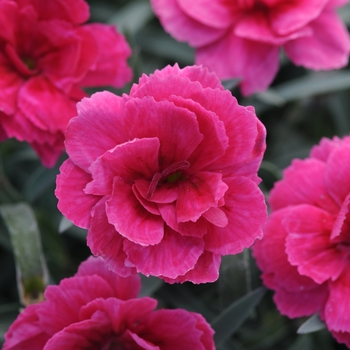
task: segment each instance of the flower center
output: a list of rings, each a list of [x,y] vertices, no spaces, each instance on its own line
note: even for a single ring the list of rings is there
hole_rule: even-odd
[[[153,195],[160,181],[162,180],[168,183],[174,183],[180,180],[185,179],[181,170],[189,168],[190,164],[188,161],[181,161],[171,165],[166,168],[160,173],[159,172],[155,174],[154,175],[152,179],[146,194],[146,199],[150,199]]]

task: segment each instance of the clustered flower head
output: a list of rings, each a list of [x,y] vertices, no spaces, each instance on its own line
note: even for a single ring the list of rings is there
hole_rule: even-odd
[[[264,284],[275,291],[274,299],[281,313],[293,318],[318,313],[336,339],[350,347],[350,321],[349,317],[350,303],[350,272],[349,268],[350,258],[350,189],[350,136],[343,139],[336,137],[331,140],[325,138],[311,150],[310,157],[304,160],[294,160],[291,166],[285,170],[283,179],[277,182],[270,195],[269,201],[272,213],[264,230],[264,238],[253,246],[254,255],[261,270]]]
[[[258,187],[259,180],[257,173],[265,148],[265,129],[256,116],[252,107],[241,107],[230,92],[224,89],[216,75],[199,66],[192,66],[181,69],[177,65],[167,67],[149,76],[143,75],[138,84],[134,84],[129,94],[120,97],[107,92],[96,93],[89,99],[85,98],[78,105],[78,116],[70,121],[67,128],[65,145],[69,158],[63,163],[57,181],[56,195],[59,200],[58,206],[62,213],[75,224],[88,230],[87,243],[94,255],[103,257],[111,269],[123,275],[137,272],[162,278],[169,282],[191,281],[195,283],[211,282],[217,279],[221,255],[239,253],[261,236],[261,228],[266,219],[266,207],[263,194]]]
[[[124,278],[108,270],[105,264],[101,258],[91,257],[80,265],[77,273],[72,277],[63,279],[58,286],[48,286],[45,293],[45,301],[26,307],[11,326],[5,336],[5,342],[3,350],[25,350],[90,349],[117,349],[172,350],[176,349],[191,350],[214,350],[213,331],[210,326],[200,314],[186,311],[182,309],[163,309],[155,310],[158,301],[148,297],[136,298],[140,290],[140,279],[138,275]]]
[[[64,149],[64,134],[67,123],[76,113],[76,103],[87,94],[81,88],[86,87],[111,85],[117,87],[122,86],[131,79],[131,71],[126,61],[131,51],[125,39],[114,27],[101,24],[84,24],[89,18],[89,8],[84,0],[51,0],[47,1],[25,0],[0,0],[0,9],[0,140],[9,137],[14,137],[21,141],[27,141],[39,155],[44,165],[50,167],[54,165]]]
[[[187,42],[196,49],[196,64],[202,64],[216,72],[221,79],[237,78],[241,80],[240,86],[243,94],[247,95],[264,90],[271,84],[278,70],[279,62],[279,48],[283,48],[284,52],[294,64],[317,70],[328,70],[342,67],[347,64],[350,50],[350,41],[348,32],[336,12],[336,8],[349,2],[346,0],[210,0],[190,1],[184,0],[150,0],[154,10],[166,31],[178,40]]]

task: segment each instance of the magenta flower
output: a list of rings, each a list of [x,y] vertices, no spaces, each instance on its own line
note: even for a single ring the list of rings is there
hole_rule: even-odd
[[[80,349],[119,349],[172,350],[176,349],[191,350],[195,349],[206,350],[214,350],[213,331],[210,326],[200,314],[186,311],[181,309],[167,310],[154,310],[158,302],[150,297],[136,298],[140,289],[140,280],[138,275],[123,278],[107,270],[102,259],[90,257],[87,261],[83,262],[75,276],[62,280],[58,286],[49,286],[45,293],[45,301],[26,307],[11,326],[5,336],[5,342],[3,350],[52,350],[63,349],[67,350]]]
[[[76,113],[76,102],[86,95],[81,88],[85,87],[112,85],[119,88],[131,79],[131,71],[126,61],[131,51],[123,36],[116,31],[114,27],[101,24],[82,24],[89,19],[89,8],[84,0],[53,0],[47,1],[25,0],[1,0],[0,5],[0,116],[0,134],[6,133],[6,137],[14,137],[21,141],[27,141],[39,155],[44,166],[53,166],[64,149],[64,134],[67,123]]]
[[[156,72],[151,76],[142,75],[138,85],[134,84],[129,95],[116,96],[108,92],[96,93],[89,99],[84,99],[78,105],[78,117],[72,119],[68,126],[66,136],[66,148],[70,158],[63,163],[57,181],[56,195],[59,200],[58,206],[62,213],[77,225],[88,229],[87,243],[94,255],[103,257],[111,269],[124,276],[137,272],[161,277],[170,282],[190,281],[199,283],[217,280],[221,255],[235,254],[250,246],[261,233],[261,228],[266,219],[266,208],[263,195],[257,185],[260,181],[257,174],[265,147],[265,129],[256,116],[252,107],[241,107],[229,91],[225,91],[216,75],[201,67],[192,66],[181,69],[176,65]]]
[[[350,346],[350,316],[346,310],[350,310],[350,230],[350,162],[350,136],[341,140],[336,137],[332,140],[323,139],[320,144],[312,149],[310,157],[304,160],[294,160],[291,166],[285,170],[283,179],[277,183],[271,192],[270,201],[272,214],[264,230],[264,238],[253,246],[254,255],[261,270],[264,284],[275,291],[274,299],[281,313],[293,318],[312,314],[318,312],[336,339]]]
[[[294,64],[317,70],[325,70],[343,67],[347,64],[350,47],[350,42],[348,32],[336,13],[336,7],[346,4],[349,0],[241,0],[237,1],[229,0],[199,0],[190,2],[186,0],[151,0],[152,5],[164,28],[177,40],[187,42],[196,49],[196,63],[206,66],[217,73],[221,79],[236,78],[242,79],[240,85],[243,94],[247,95],[264,90],[271,84],[278,70],[279,60],[279,47],[283,48],[286,54]]]

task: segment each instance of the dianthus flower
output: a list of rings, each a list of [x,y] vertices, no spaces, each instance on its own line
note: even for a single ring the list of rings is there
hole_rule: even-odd
[[[247,95],[264,90],[271,84],[278,70],[279,62],[279,49],[283,48],[285,53],[294,64],[317,70],[325,70],[343,67],[347,64],[350,47],[350,42],[348,32],[336,13],[336,8],[347,3],[348,0],[201,0],[194,1],[180,0],[151,0],[154,11],[159,18],[165,30],[178,40],[187,42],[196,49],[196,64],[202,64],[215,71],[221,79],[237,78],[241,80],[240,87],[243,94]]]
[[[5,336],[5,342],[3,350],[42,350],[108,349],[171,350],[175,349],[192,350],[214,350],[213,331],[202,315],[181,309],[165,310],[167,309],[155,310],[158,301],[148,297],[137,298],[140,288],[140,280],[138,275],[123,278],[108,270],[101,258],[91,257],[81,264],[76,275],[62,280],[58,286],[48,286],[45,293],[45,301],[26,307],[10,327]]]
[[[69,158],[62,164],[57,181],[56,195],[59,200],[58,207],[65,216],[78,226],[88,229],[87,243],[94,255],[103,257],[111,269],[123,275],[137,272],[161,277],[170,282],[190,281],[200,283],[217,280],[221,255],[238,253],[250,246],[261,233],[261,228],[266,219],[266,207],[263,195],[257,185],[260,181],[257,174],[265,147],[265,129],[256,116],[253,108],[240,106],[230,92],[224,89],[216,75],[201,67],[193,66],[181,69],[176,65],[156,72],[150,76],[142,75],[138,84],[134,84],[129,95],[125,94],[121,97],[108,92],[95,93],[90,99],[85,98],[77,106],[79,115],[70,121],[67,128],[65,145]]]
[[[284,173],[284,178],[276,183],[269,200],[272,213],[264,229],[264,238],[253,246],[254,255],[261,270],[264,284],[275,291],[274,299],[281,313],[292,318],[310,315],[317,312],[338,341],[346,343],[350,348],[350,321],[349,317],[350,303],[350,194],[350,136],[342,139],[336,137],[332,140],[325,139],[311,150],[310,157],[304,160],[294,160]]]
[[[45,166],[53,166],[64,149],[64,134],[67,123],[76,113],[76,102],[86,95],[81,87],[103,86],[110,85],[118,88],[131,79],[131,71],[126,61],[131,51],[124,37],[116,31],[114,27],[101,24],[82,24],[89,19],[89,8],[84,0],[40,0],[0,0],[0,126],[0,133],[5,133],[7,137],[14,137],[21,141],[27,141],[38,154]]]

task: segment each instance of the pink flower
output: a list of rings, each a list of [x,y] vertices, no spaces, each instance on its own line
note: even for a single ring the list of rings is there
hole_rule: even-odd
[[[170,350],[177,349],[190,350],[194,349],[209,350],[214,349],[213,330],[201,315],[180,309],[168,310],[154,310],[158,302],[150,297],[136,298],[140,289],[140,281],[139,276],[135,275],[131,277],[123,278],[107,270],[102,259],[90,257],[87,261],[83,262],[75,276],[62,280],[58,286],[49,286],[45,293],[45,301],[28,306],[18,317],[11,326],[5,336],[5,342],[3,350],[52,350],[63,349],[67,350],[82,349],[121,349]]]
[[[205,65],[216,72],[221,79],[236,78],[241,79],[240,87],[244,95],[248,95],[258,91],[265,90],[272,82],[278,70],[279,60],[279,47],[283,48],[285,53],[294,64],[317,70],[325,70],[343,67],[347,64],[350,47],[350,42],[348,32],[335,11],[336,7],[343,5],[349,0],[235,0],[199,0],[195,1],[179,0],[151,0],[152,5],[164,28],[177,40],[187,42],[196,49],[196,63]]]
[[[181,69],[176,65],[156,72],[151,76],[142,75],[138,85],[134,84],[129,95],[116,96],[108,92],[96,93],[89,99],[84,99],[78,105],[78,117],[72,119],[68,126],[66,136],[66,147],[69,158],[62,166],[57,181],[56,195],[59,200],[58,207],[73,223],[88,230],[87,243],[94,255],[103,257],[111,269],[125,276],[137,272],[161,277],[170,282],[190,281],[200,283],[217,280],[221,255],[235,254],[250,246],[261,233],[261,227],[266,219],[266,208],[263,196],[257,185],[260,181],[257,174],[265,147],[265,129],[256,116],[252,107],[241,107],[229,91],[225,91],[216,75],[201,67],[192,66]]]
[[[342,139],[336,137],[332,140],[323,139],[320,144],[312,149],[310,157],[304,160],[294,160],[291,166],[285,170],[283,179],[277,182],[271,192],[270,201],[272,214],[264,230],[264,238],[253,246],[254,255],[261,270],[264,284],[275,291],[274,299],[281,313],[293,318],[310,315],[319,312],[329,329],[338,340],[350,346],[350,308],[350,181],[350,136]]]
[[[130,49],[123,36],[116,31],[114,27],[101,24],[82,24],[89,19],[89,8],[84,0],[53,0],[47,1],[25,0],[0,0],[0,7],[0,134],[2,129],[8,137],[14,137],[21,141],[28,141],[39,155],[44,166],[53,166],[64,149],[64,134],[67,123],[76,113],[76,102],[86,95],[82,89],[84,87],[112,85],[118,88],[131,79],[131,71],[126,61],[130,54]]]

